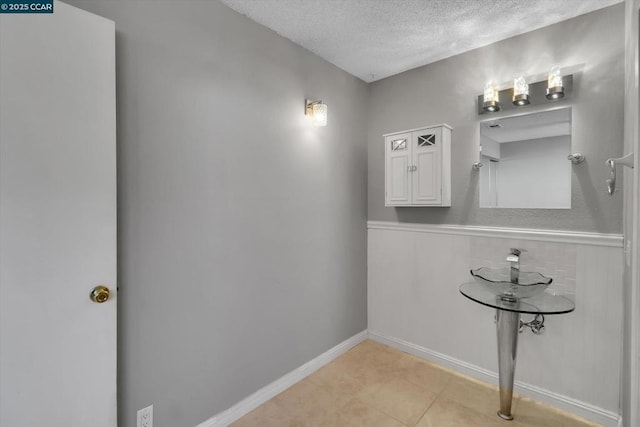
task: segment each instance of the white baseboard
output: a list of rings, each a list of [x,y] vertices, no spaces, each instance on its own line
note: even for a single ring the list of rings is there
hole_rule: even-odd
[[[365,330],[339,344],[317,357],[262,388],[233,406],[198,425],[197,427],[225,427],[234,422],[254,409],[330,362],[350,349],[368,338],[367,330]]]
[[[514,388],[517,393],[547,404],[608,427],[618,427],[622,424],[620,415],[568,397],[522,382],[516,381]],[[468,363],[443,354],[400,339],[386,336],[375,332],[369,331],[368,335],[370,339],[433,362],[445,367],[482,381],[496,385],[498,384],[498,374],[494,372]]]

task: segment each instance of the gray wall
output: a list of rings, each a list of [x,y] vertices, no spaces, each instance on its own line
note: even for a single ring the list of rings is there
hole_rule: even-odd
[[[136,410],[153,403],[155,427],[192,427],[225,409],[279,377],[366,328],[366,111],[368,88],[365,83],[215,1],[126,1],[70,0],[71,4],[116,21],[117,37],[119,225],[119,427],[134,427]],[[310,128],[303,114],[304,97],[323,99],[329,105],[329,125],[324,128]]]
[[[616,233],[622,233],[622,196],[609,197],[606,193],[605,179],[609,177],[604,162],[609,157],[621,155],[623,138],[624,40],[624,6],[618,5],[607,8],[390,77],[371,84],[368,136],[368,220],[516,227]],[[489,119],[487,115],[477,116],[476,100],[487,80],[508,81],[517,73],[534,74],[545,72],[555,63],[567,66],[583,64],[583,71],[574,76],[574,97],[553,105],[573,105],[573,149],[586,155],[586,163],[573,167],[572,184],[572,210],[532,209],[479,209],[478,172],[472,169],[472,163],[477,160],[479,138],[478,121]],[[452,208],[384,208],[384,151],[382,134],[444,122],[452,126]],[[512,114],[500,112],[495,117]],[[528,111],[540,109],[532,107]]]

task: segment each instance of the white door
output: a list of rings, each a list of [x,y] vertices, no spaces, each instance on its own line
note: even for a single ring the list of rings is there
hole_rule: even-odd
[[[412,133],[413,164],[415,165],[415,172],[413,176],[412,190],[413,194],[413,204],[420,205],[436,205],[441,204],[441,192],[442,186],[441,182],[442,128],[432,128]]]
[[[53,14],[0,14],[0,425],[4,427],[116,427],[116,208],[115,107],[115,23],[56,1]],[[110,287],[111,297],[104,303],[91,302],[89,292],[99,283]]]
[[[410,152],[411,136],[410,132],[405,134],[398,134],[385,137],[385,159],[386,163],[385,168],[385,206],[403,205],[407,205],[411,204],[411,175],[413,172],[413,166],[411,162],[411,150]]]

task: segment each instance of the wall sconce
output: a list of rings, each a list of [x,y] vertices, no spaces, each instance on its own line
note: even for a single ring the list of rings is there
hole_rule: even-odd
[[[524,75],[518,75],[514,80],[514,92],[513,96],[512,101],[515,106],[522,106],[530,104],[529,95],[529,86],[525,79]]]
[[[563,80],[560,67],[556,65],[553,65],[548,75],[548,86],[546,92],[546,99],[553,100],[563,98],[565,94],[563,84]]]
[[[328,107],[321,100],[317,101],[312,101],[307,99],[305,102],[305,115],[310,118],[312,125],[317,126],[327,126],[327,117]]]
[[[483,105],[483,109],[488,112],[495,112],[500,111],[499,95],[499,91],[498,86],[494,81],[490,81],[485,84],[484,91]]]

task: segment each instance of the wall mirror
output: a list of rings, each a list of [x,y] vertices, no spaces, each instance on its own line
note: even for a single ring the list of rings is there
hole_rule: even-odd
[[[567,158],[571,153],[571,107],[501,118],[480,122],[480,161],[483,165],[480,169],[480,208],[526,208],[571,209],[571,184],[572,162]]]

